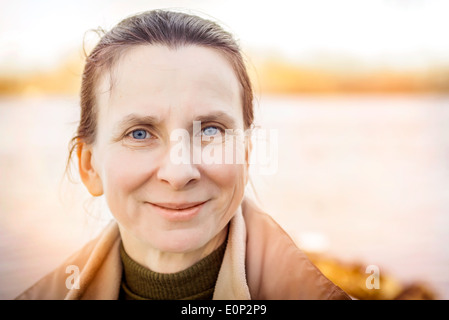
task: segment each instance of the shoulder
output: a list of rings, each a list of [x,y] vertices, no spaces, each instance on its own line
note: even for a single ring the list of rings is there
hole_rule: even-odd
[[[108,240],[115,238],[116,228],[117,230],[115,223],[111,222],[105,229],[101,231],[99,235],[87,243],[80,249],[74,253],[61,264],[17,297],[16,300],[60,300],[66,297],[70,290],[70,286],[73,284],[72,277],[74,269],[81,271],[85,269],[87,264],[93,259],[101,259],[101,252]]]
[[[246,226],[247,234],[246,263],[247,279],[252,297],[256,299],[351,299],[348,295],[323,275],[302,250],[299,249],[287,233],[266,213],[261,210],[250,199],[245,199],[241,206]]]

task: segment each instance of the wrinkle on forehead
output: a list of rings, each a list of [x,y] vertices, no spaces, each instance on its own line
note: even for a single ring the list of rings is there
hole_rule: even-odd
[[[166,90],[168,99],[175,101],[177,98],[195,101],[198,92],[206,98],[231,104],[238,104],[242,116],[242,94],[243,90],[231,65],[225,56],[215,49],[194,46],[172,49],[162,46],[147,45],[149,46],[137,46],[129,50],[119,59],[111,70],[103,74],[99,80],[97,88],[97,104],[102,107],[127,104],[132,100],[144,100],[139,103],[143,103],[150,97],[160,98]],[[173,86],[179,86],[180,94],[173,93]],[[205,56],[208,60],[205,68],[203,61]],[[188,85],[190,90],[182,90]],[[181,93],[187,96],[179,97]],[[178,105],[173,102],[173,106]]]

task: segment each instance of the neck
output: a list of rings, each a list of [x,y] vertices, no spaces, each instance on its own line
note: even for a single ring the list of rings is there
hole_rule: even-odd
[[[174,273],[182,271],[190,267],[214,251],[226,240],[228,228],[227,226],[208,242],[203,246],[195,250],[183,253],[169,252],[165,252],[153,247],[149,244],[138,239],[131,234],[125,229],[119,226],[123,246],[128,256],[141,265],[155,272],[162,273]]]

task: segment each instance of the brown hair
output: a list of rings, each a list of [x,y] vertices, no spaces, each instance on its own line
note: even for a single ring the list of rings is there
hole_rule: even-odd
[[[106,72],[111,72],[115,63],[126,50],[134,46],[155,44],[164,45],[173,49],[189,45],[196,45],[214,49],[225,56],[233,67],[242,89],[243,117],[245,129],[251,128],[254,119],[253,110],[253,95],[252,86],[238,44],[231,34],[225,30],[216,23],[197,16],[179,12],[160,10],[154,10],[141,13],[124,19],[102,37],[91,53],[87,56],[82,76],[80,104],[81,108],[81,114],[76,136],[71,139],[68,164],[77,145],[82,142],[90,145],[95,141],[97,118],[96,96],[95,96],[98,79]]]

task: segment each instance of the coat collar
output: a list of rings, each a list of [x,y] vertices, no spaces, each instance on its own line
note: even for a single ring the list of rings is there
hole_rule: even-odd
[[[226,249],[221,268],[218,276],[213,299],[216,300],[249,300],[251,299],[246,277],[245,263],[246,253],[246,228],[240,205],[237,211],[230,223],[227,248]]]

